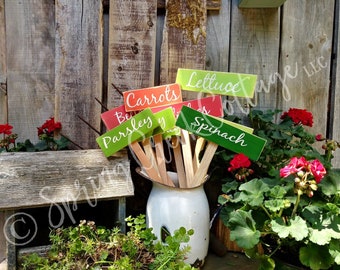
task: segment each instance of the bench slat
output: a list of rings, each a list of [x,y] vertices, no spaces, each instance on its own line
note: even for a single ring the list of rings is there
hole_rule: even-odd
[[[101,150],[97,149],[90,150],[56,151],[38,152],[30,153],[26,152],[6,153],[1,153],[0,158],[0,210],[17,209],[28,207],[36,207],[65,202],[75,202],[108,199],[130,196],[134,195],[133,186],[130,174],[130,167],[126,152],[119,152],[115,156],[108,158],[104,156]]]

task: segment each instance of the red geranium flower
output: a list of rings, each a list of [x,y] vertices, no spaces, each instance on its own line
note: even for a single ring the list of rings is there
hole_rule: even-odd
[[[13,126],[12,126],[7,123],[8,124],[0,125],[0,134],[10,135],[12,132]]]
[[[281,117],[281,119],[283,119],[289,116],[296,125],[301,123],[301,124],[312,127],[313,125],[313,114],[305,109],[290,108],[288,111],[289,112],[284,112]]]
[[[325,139],[322,134],[317,134],[315,137],[316,141],[321,141],[325,140]]]
[[[248,157],[242,153],[238,154],[237,153],[231,161],[230,160],[230,165],[231,165],[228,169],[230,172],[235,170],[239,168],[248,168],[251,164],[251,163]]]
[[[62,127],[60,122],[55,122],[54,117],[49,118],[51,119],[46,120],[44,124],[40,127],[36,128],[38,129],[38,136],[43,134],[47,134],[50,135],[55,131],[57,131],[61,129]]]
[[[321,183],[320,182],[326,173],[326,170],[323,165],[319,160],[314,160],[310,162],[310,169],[314,177],[316,182],[319,183]]]

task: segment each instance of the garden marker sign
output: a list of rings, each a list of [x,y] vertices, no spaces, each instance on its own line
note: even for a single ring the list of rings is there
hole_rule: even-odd
[[[159,107],[165,105],[169,105],[180,102],[182,101],[182,97],[180,85],[175,83],[173,84],[164,85],[153,87],[134,90],[126,91],[123,94],[125,109],[127,112],[132,111],[139,111],[148,108]]]
[[[198,136],[202,137],[221,146],[237,153],[242,153],[246,155],[251,159],[256,160],[258,159],[266,143],[266,140],[251,134],[224,122],[214,117],[204,114],[185,106],[184,105],[176,122],[176,125],[181,128],[193,133]]]
[[[185,101],[178,103],[170,105],[173,110],[175,117],[177,118],[183,106],[187,106],[203,113],[218,117],[223,117],[224,113],[223,112],[223,108],[221,96],[217,95],[215,96],[211,96],[200,99]],[[163,107],[153,108],[150,109],[154,112],[157,112],[166,108],[170,106],[162,106]]]
[[[174,114],[172,108],[168,107],[170,108],[163,109],[163,110],[156,113],[154,113],[154,117],[155,117],[159,125],[159,127],[157,127],[152,131],[151,135],[154,135],[163,133],[175,128],[176,119]]]
[[[238,97],[244,97],[252,98],[254,94],[257,79],[256,75],[249,74],[233,73],[210,71],[202,70],[182,69],[178,69],[176,79],[176,83],[180,84],[181,89],[190,91],[201,92],[212,94],[221,95],[226,95]]]
[[[112,129],[99,137],[96,140],[99,146],[100,146],[106,157],[108,157],[135,141],[143,138],[147,134],[160,125],[149,108],[137,114],[113,129]]]
[[[132,112],[126,112],[125,107],[126,106],[122,105],[118,107],[105,112],[101,114],[101,118],[107,129],[110,130],[114,128],[127,120],[128,120],[136,113]]]

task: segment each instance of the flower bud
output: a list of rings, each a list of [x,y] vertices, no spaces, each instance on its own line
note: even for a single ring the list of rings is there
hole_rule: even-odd
[[[300,195],[304,194],[303,193],[303,191],[299,189],[298,188],[297,193]]]
[[[322,134],[317,134],[315,137],[316,140],[319,141],[323,141],[325,139]]]
[[[298,171],[297,174],[299,177],[303,177],[304,176],[304,172],[302,171]]]
[[[312,196],[313,198],[313,194],[314,195],[312,190],[307,190],[306,195],[307,193],[307,196],[311,198]]]
[[[310,188],[315,191],[316,191],[318,187],[317,186],[316,184],[310,184]]]
[[[285,200],[284,203],[284,208],[289,208],[291,204],[289,200]]]
[[[297,177],[294,179],[295,183],[300,183],[301,181],[301,179]]]

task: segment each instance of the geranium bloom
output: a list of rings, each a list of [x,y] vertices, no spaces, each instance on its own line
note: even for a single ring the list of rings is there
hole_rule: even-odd
[[[321,134],[317,134],[315,137],[316,141],[323,141],[324,139],[323,135]]]
[[[12,126],[7,123],[8,124],[0,125],[0,134],[10,135],[12,132],[13,126]]]
[[[281,119],[283,119],[289,116],[296,125],[301,123],[301,124],[312,127],[313,125],[313,114],[305,109],[290,108],[288,111],[289,112],[284,112],[281,117]]]
[[[320,182],[326,173],[326,170],[323,165],[319,160],[314,160],[308,164],[310,164],[310,169],[314,177],[316,182],[319,183],[321,183]]]
[[[292,174],[294,174],[302,170],[308,165],[308,164],[307,160],[303,157],[300,158],[294,157],[290,160],[289,164],[284,167],[280,169],[280,177],[287,177]]]
[[[237,153],[231,161],[230,160],[230,165],[231,165],[228,169],[228,171],[233,171],[239,168],[248,168],[251,164],[251,163],[248,157],[242,153],[238,154]]]
[[[43,134],[47,134],[50,135],[55,131],[57,131],[61,129],[61,127],[62,127],[60,122],[56,122],[54,121],[54,117],[49,118],[51,119],[46,120],[44,124],[40,127],[36,128],[38,129],[38,136]]]

